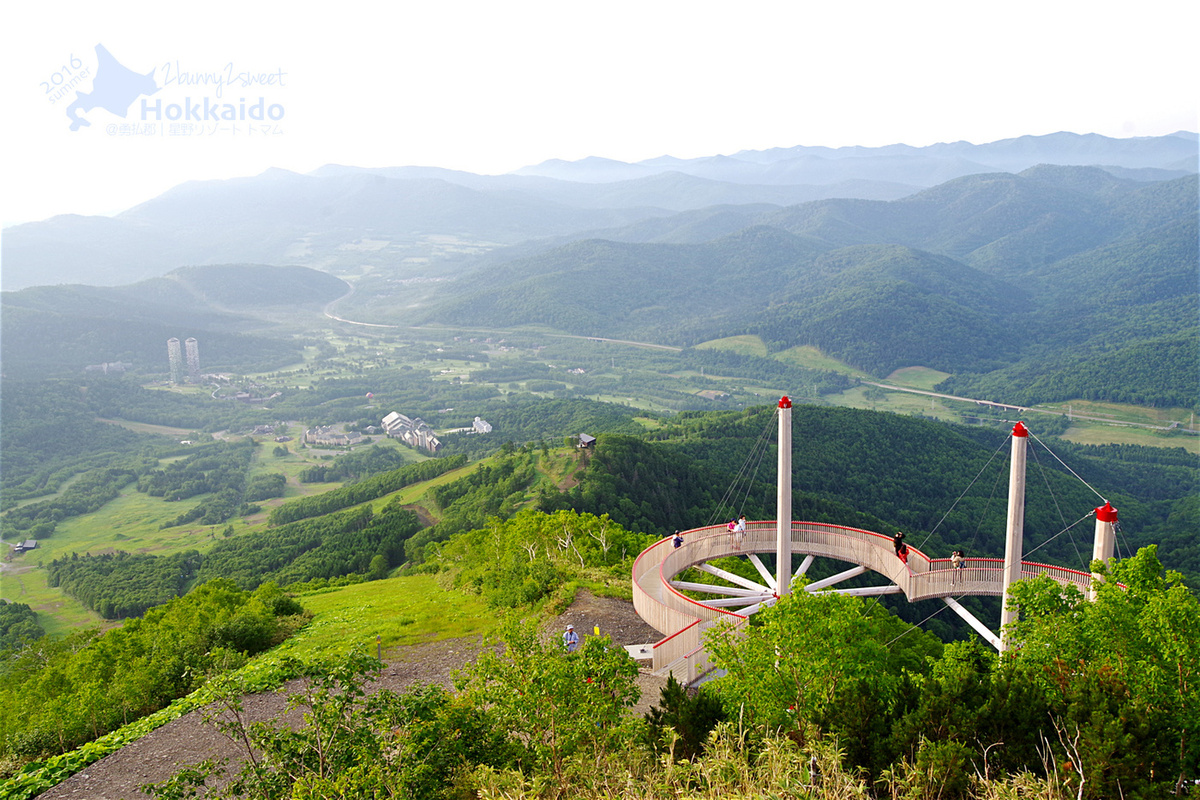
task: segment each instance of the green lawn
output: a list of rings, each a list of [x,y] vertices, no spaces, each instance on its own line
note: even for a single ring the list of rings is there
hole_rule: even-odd
[[[52,537],[42,540],[36,553],[39,559],[46,562],[71,552],[94,553],[116,550],[164,555],[191,549],[206,550],[214,540],[210,536],[213,526],[190,525],[161,529],[161,525],[205,500],[206,495],[172,503],[136,491],[131,483],[122,490],[120,496],[92,514],[67,519],[59,523]]]
[[[760,337],[752,335],[741,335],[713,340],[696,345],[694,349],[710,349],[728,351],[743,355],[765,357],[767,353],[767,347]]]
[[[810,346],[796,346],[773,355],[775,359],[798,367],[836,372],[856,377],[868,378],[868,374],[824,354],[817,348]]]
[[[303,606],[314,613],[314,621],[278,648],[277,653],[305,658],[343,653],[358,645],[364,647],[375,653],[377,636],[381,637],[385,658],[393,648],[469,636],[478,636],[490,632],[497,624],[497,613],[478,597],[441,589],[432,575],[415,575],[388,579],[302,595],[298,598]]]
[[[89,627],[111,627],[114,623],[106,621],[60,589],[47,586],[47,571],[33,566],[6,564],[0,576],[0,594],[5,600],[28,604],[38,615],[38,622],[49,636],[58,636]],[[32,554],[26,554],[21,558],[29,559]]]
[[[174,438],[181,438],[193,433],[190,429],[116,419],[97,418],[98,422],[116,425],[135,432],[168,436]]]
[[[961,420],[959,411],[954,408],[962,404],[931,397],[903,392],[881,390],[876,387],[858,386],[836,395],[829,395],[824,399],[836,405],[853,408],[866,409],[903,414],[918,414],[928,417],[934,417],[940,420],[956,422]]]
[[[1070,427],[1061,438],[1080,444],[1132,444],[1155,447],[1181,447],[1193,454],[1200,455],[1200,436],[1188,434],[1169,435],[1165,433],[1146,429],[1114,425],[1090,424],[1077,424]]]
[[[950,373],[941,372],[927,367],[905,367],[897,370],[887,376],[886,381],[899,385],[928,391],[932,391],[937,384],[949,377]]]

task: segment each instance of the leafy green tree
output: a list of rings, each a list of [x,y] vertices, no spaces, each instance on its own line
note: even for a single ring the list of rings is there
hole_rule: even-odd
[[[514,752],[488,711],[466,702],[437,685],[419,686],[399,695],[385,689],[367,698],[364,686],[383,664],[360,650],[344,656],[294,668],[307,674],[301,689],[288,697],[288,709],[304,709],[304,724],[297,729],[275,722],[248,723],[243,715],[242,698],[250,691],[239,677],[222,679],[219,701],[208,719],[238,747],[245,759],[231,782],[217,788],[208,784],[220,765],[210,760],[186,769],[161,784],[144,786],[141,790],[163,800],[190,797],[202,786],[210,797],[229,798],[255,797],[264,800],[299,800],[400,797],[427,800],[464,796],[455,789],[460,774],[478,764],[499,768],[510,766]]]
[[[705,744],[710,732],[726,717],[719,699],[708,691],[700,690],[689,690],[680,685],[672,673],[661,691],[659,704],[646,714],[647,733],[652,748],[657,752],[668,750],[674,758],[692,760],[704,752]],[[676,736],[673,742],[667,733],[669,728]]]
[[[37,614],[27,604],[11,602],[0,599],[0,652],[18,648],[27,642],[31,642],[43,636],[45,632],[37,620]]]
[[[1200,602],[1175,571],[1164,571],[1153,545],[1107,569],[1097,563],[1092,567],[1107,575],[1097,588],[1096,601],[1088,602],[1072,587],[1062,587],[1046,579],[1020,582],[1013,594],[1022,616],[1012,627],[1011,670],[1024,672],[1040,687],[1050,701],[1053,732],[1046,736],[1064,762],[1070,762],[1083,796],[1100,798],[1149,792],[1155,782],[1172,775],[1175,792],[1200,774]]]
[[[503,653],[485,650],[475,664],[465,670],[458,687],[475,705],[489,708],[502,729],[506,730],[514,747],[523,749],[528,766],[548,772],[560,788],[566,789],[567,762],[573,755],[591,748],[602,750],[612,730],[616,729],[624,710],[635,703],[640,693],[636,685],[637,665],[621,647],[614,647],[608,637],[587,636],[578,651],[568,654],[557,639],[548,641],[540,635],[535,623],[509,620],[502,625]]]
[[[387,577],[389,567],[387,559],[383,554],[376,554],[371,560],[368,570],[367,576],[368,580],[378,580]]]
[[[888,669],[889,652],[872,617],[863,613],[860,600],[836,594],[814,594],[798,591],[784,597],[763,616],[763,623],[736,629],[728,625],[715,629],[708,634],[709,650],[715,663],[727,673],[715,686],[731,715],[741,716],[767,730],[789,732],[802,741],[811,727],[833,718],[840,699],[863,688],[891,703],[898,699],[902,678]]]

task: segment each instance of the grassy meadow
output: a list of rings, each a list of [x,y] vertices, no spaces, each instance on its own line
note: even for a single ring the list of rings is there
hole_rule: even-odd
[[[392,578],[300,595],[298,599],[315,616],[309,624],[277,649],[276,653],[304,659],[347,652],[355,647],[363,647],[374,654],[378,635],[385,659],[397,648],[449,639],[487,634],[496,626],[497,614],[478,597],[444,589],[438,586],[434,576],[425,574]]]

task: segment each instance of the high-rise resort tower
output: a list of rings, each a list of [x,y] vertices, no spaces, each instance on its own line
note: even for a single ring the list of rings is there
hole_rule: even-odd
[[[200,383],[200,367],[198,341],[194,338],[189,337],[185,342],[185,346],[189,381],[193,383]]]
[[[171,382],[177,384],[182,383],[183,375],[183,359],[180,341],[176,338],[170,338],[167,343],[168,356]]]

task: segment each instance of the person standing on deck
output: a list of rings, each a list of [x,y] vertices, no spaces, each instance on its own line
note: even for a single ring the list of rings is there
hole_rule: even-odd
[[[953,569],[951,585],[952,587],[961,579],[965,553],[961,549],[957,549],[952,552],[951,561]]]

